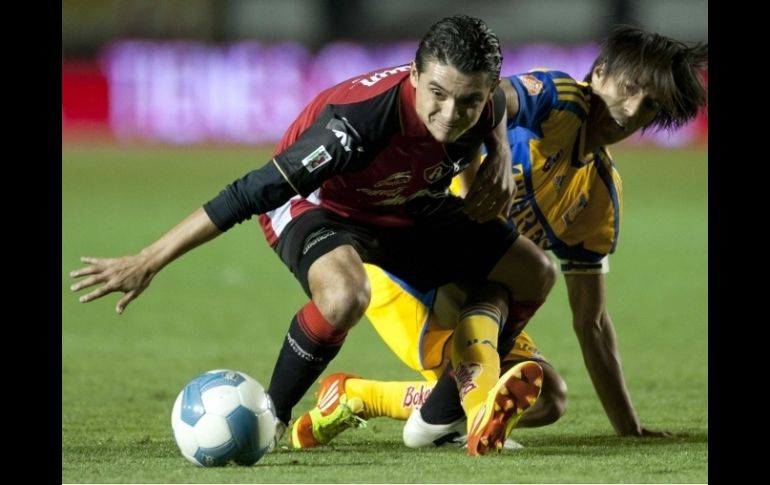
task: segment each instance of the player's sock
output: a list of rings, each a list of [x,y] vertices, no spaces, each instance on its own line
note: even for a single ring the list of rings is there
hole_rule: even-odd
[[[498,341],[498,353],[501,359],[504,359],[513,348],[516,339],[539,307],[542,305],[543,301],[510,301],[508,316],[502,328]]]
[[[455,331],[452,348],[452,359],[457,385],[462,406],[468,419],[469,426],[478,410],[486,400],[488,392],[497,382],[500,376],[500,358],[497,352],[497,340],[502,318],[501,312],[496,306],[485,303],[477,303],[464,308],[460,315],[460,320]]]
[[[449,365],[448,365],[436,383],[428,398],[420,410],[421,417],[427,424],[447,424],[452,423],[464,416],[464,411],[461,405],[457,389],[457,384],[454,377],[454,372]]]
[[[294,316],[275,365],[268,390],[275,406],[277,417],[285,423],[290,422],[292,409],[321,374],[328,364],[338,353],[348,332],[335,329],[322,315],[312,300]]]
[[[406,420],[414,409],[422,406],[436,383],[435,381],[379,381],[354,378],[345,380],[345,392],[349,398],[360,397],[364,404],[363,418],[368,419],[375,417],[388,417],[396,419]]]

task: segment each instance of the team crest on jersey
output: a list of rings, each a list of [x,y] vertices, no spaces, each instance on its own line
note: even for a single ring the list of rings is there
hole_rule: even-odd
[[[324,145],[321,145],[313,151],[309,155],[302,159],[301,164],[309,171],[307,172],[312,172],[332,160],[331,156],[326,149]]]
[[[464,162],[464,156],[455,161],[449,161],[449,163],[443,160],[437,164],[425,169],[423,173],[425,180],[430,183],[433,183],[450,174],[456,174],[463,170],[468,164]]]
[[[434,183],[450,173],[454,173],[455,169],[454,165],[447,165],[442,161],[437,164],[425,169],[423,173],[425,180],[430,183]]]
[[[517,76],[527,90],[528,94],[532,96],[539,95],[542,91],[543,87],[543,83],[538,79],[534,76],[530,74]]]
[[[373,187],[383,187],[399,185],[405,184],[410,182],[412,178],[411,171],[402,171],[394,173],[383,179],[375,183]]]

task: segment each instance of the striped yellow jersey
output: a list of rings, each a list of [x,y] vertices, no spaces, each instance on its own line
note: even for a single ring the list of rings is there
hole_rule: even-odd
[[[621,194],[621,179],[606,147],[601,147],[589,153],[585,153],[586,120],[591,101],[591,87],[560,71],[542,70],[508,77],[519,96],[519,113],[508,120],[508,137],[512,152],[512,172],[517,188],[511,218],[521,233],[544,249],[550,249],[560,259],[563,272],[608,272],[607,256],[615,250],[618,238],[622,205]]]

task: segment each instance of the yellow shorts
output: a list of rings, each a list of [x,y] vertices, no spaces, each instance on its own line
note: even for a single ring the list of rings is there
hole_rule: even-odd
[[[435,297],[435,290],[425,294],[412,293],[408,285],[402,285],[377,266],[365,264],[365,268],[371,284],[372,296],[366,315],[380,336],[396,355],[409,367],[419,372],[428,380],[437,380],[451,357],[451,341],[452,331],[438,327],[431,311]],[[529,336],[523,331],[516,340],[514,347],[504,360],[535,360],[546,362]]]

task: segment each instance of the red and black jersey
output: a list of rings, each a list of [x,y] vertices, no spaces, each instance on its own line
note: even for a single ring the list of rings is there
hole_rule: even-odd
[[[275,151],[273,162],[235,182],[204,207],[217,226],[223,230],[255,213],[261,213],[260,221],[269,243],[274,245],[286,224],[304,212],[320,206],[342,216],[367,224],[385,226],[410,226],[420,217],[429,214],[449,196],[448,187],[453,176],[467,167],[481,144],[505,115],[505,98],[499,88],[484,110],[478,123],[453,143],[443,144],[435,141],[417,115],[415,108],[415,90],[409,82],[409,66],[405,65],[370,73],[348,80],[322,92],[309,104],[287,130]],[[272,173],[273,169],[280,173],[280,178]]]

